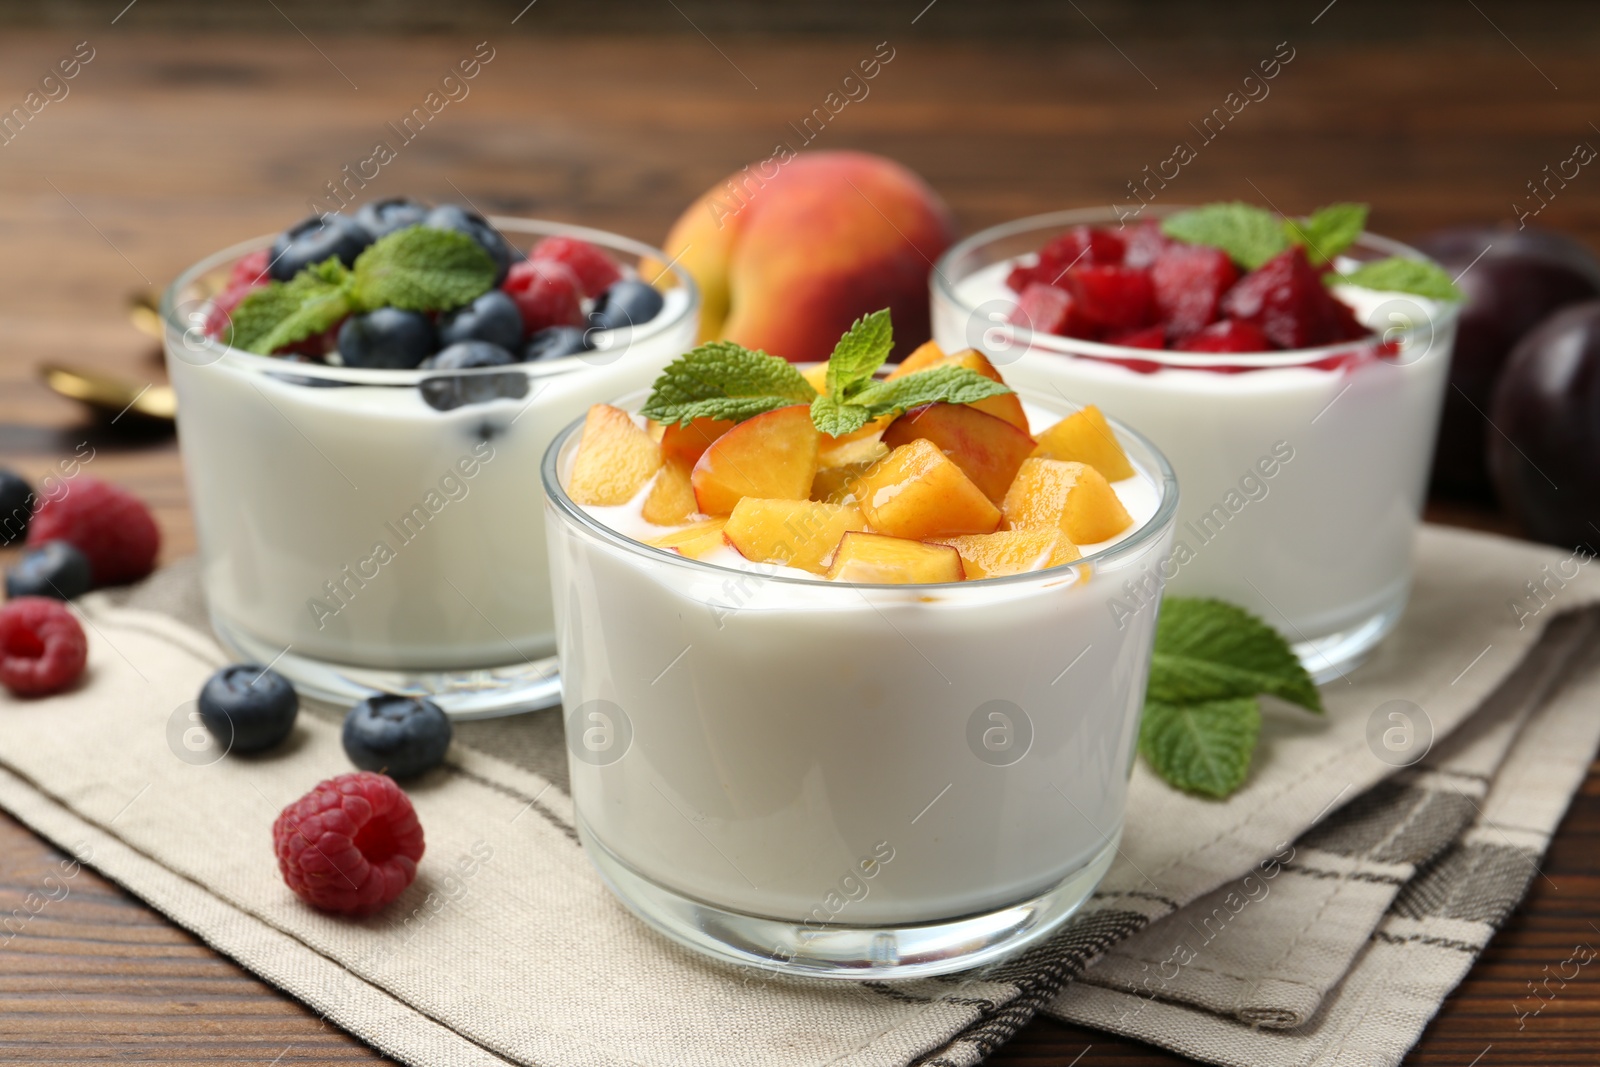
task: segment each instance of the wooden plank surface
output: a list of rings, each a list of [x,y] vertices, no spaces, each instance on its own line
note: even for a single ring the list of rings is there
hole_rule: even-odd
[[[1600,85],[1590,41],[1507,5],[1464,5],[1441,35],[1364,33],[1318,2],[1293,24],[1225,20],[1198,50],[1180,40],[1129,38],[1129,19],[1059,31],[1055,39],[961,39],[901,22],[853,34],[781,39],[691,33],[655,38],[549,37],[534,10],[437,33],[384,37],[314,26],[312,34],[150,32],[133,16],[9,31],[0,37],[0,111],[8,110],[82,40],[95,52],[63,98],[49,103],[0,153],[0,460],[36,478],[86,439],[97,447],[92,472],[130,487],[156,506],[169,560],[195,548],[178,457],[170,438],[133,439],[96,425],[36,384],[35,365],[51,359],[117,372],[140,384],[164,380],[158,359],[124,315],[129,294],[150,294],[200,255],[295,219],[345,163],[354,163],[482,40],[496,51],[464,100],[452,104],[371,183],[366,194],[470,199],[487,210],[580,221],[655,241],[693,195],[765,154],[885,37],[896,52],[866,98],[843,111],[812,147],[878,150],[912,165],[948,199],[965,229],[1058,207],[1113,203],[1286,37],[1295,52],[1266,99],[1250,106],[1161,194],[1172,202],[1265,198],[1292,212],[1337,199],[1370,199],[1375,229],[1405,238],[1451,222],[1507,220],[1525,185],[1587,138],[1600,144]],[[169,1062],[341,1063],[378,1057],[86,870],[0,949],[0,1061],[63,1063],[108,1058]],[[1586,972],[1520,1030],[1512,1004],[1579,942],[1600,942],[1600,777],[1591,774],[1530,897],[1432,1027],[1410,1061],[1419,1064],[1592,1064],[1600,1053],[1600,980]],[[1041,1020],[991,1060],[997,1064],[1166,1064],[1180,1060],[1148,1047]],[[7,817],[0,816],[0,916],[20,906],[62,858]],[[1583,173],[1538,220],[1600,242],[1600,176]],[[1447,520],[1504,529],[1505,520],[1464,508],[1439,509]]]

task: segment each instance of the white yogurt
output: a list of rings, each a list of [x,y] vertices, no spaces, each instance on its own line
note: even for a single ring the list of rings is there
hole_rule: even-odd
[[[901,925],[983,913],[1038,896],[1110,853],[1121,824],[1156,613],[1153,605],[1128,617],[1112,610],[1121,585],[1170,549],[1173,488],[1153,451],[1124,438],[1139,474],[1116,487],[1137,521],[1101,559],[1019,577],[932,586],[860,587],[729,557],[701,563],[642,546],[618,531],[644,535],[633,507],[587,511],[552,491],[549,537],[574,800],[587,832],[617,859],[656,885],[729,911],[793,922]],[[570,473],[576,435],[547,461],[546,480]],[[590,726],[608,724],[588,747]]]
[[[1140,427],[1171,460],[1183,487],[1173,557],[1165,566],[1170,593],[1224,598],[1259,614],[1298,646],[1309,670],[1327,675],[1380,638],[1407,598],[1413,532],[1419,516],[1455,330],[1455,318],[1427,299],[1340,285],[1335,292],[1368,325],[1381,332],[1403,324],[1399,316],[1430,324],[1431,340],[1407,346],[1397,358],[1367,360],[1339,369],[1313,369],[1293,354],[1251,355],[1145,352],[1052,337],[1018,353],[995,330],[974,329],[973,307],[1012,307],[1016,296],[1003,283],[1013,259],[953,280],[958,304],[934,287],[934,339],[952,351],[980,341],[1010,382],[1020,387],[1094,401],[1108,414]],[[1230,374],[1168,365],[1151,374],[1073,352],[1163,361],[1263,365],[1270,368]],[[1358,344],[1322,351],[1352,351]]]

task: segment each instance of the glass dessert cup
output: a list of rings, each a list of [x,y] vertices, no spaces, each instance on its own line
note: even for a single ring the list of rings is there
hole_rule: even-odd
[[[356,369],[261,356],[223,345],[204,335],[205,310],[232,262],[272,242],[268,235],[217,253],[185,271],[163,297],[167,366],[179,400],[178,431],[202,558],[202,584],[214,630],[234,655],[273,666],[307,696],[348,704],[378,691],[430,697],[458,719],[503,714],[554,705],[560,698],[537,466],[552,437],[592,403],[648,384],[697,337],[699,297],[691,277],[676,268],[655,282],[667,295],[663,310],[646,324],[594,334],[595,350],[559,359],[466,371]],[[648,258],[666,262],[658,250],[614,234],[551,222],[493,218],[506,240],[524,249],[544,236],[568,235],[599,245],[627,269]]]
[[[930,279],[935,340],[948,351],[972,347],[983,351],[1013,385],[1053,395],[1091,397],[1106,413],[1138,425],[1172,461],[1183,488],[1172,558],[1162,563],[1169,593],[1216,597],[1244,606],[1278,628],[1319,683],[1340,676],[1364,658],[1396,624],[1408,598],[1414,532],[1419,519],[1456,328],[1456,305],[1340,285],[1335,291],[1378,336],[1324,347],[1264,353],[1226,354],[1139,349],[1029,331],[1006,321],[1017,300],[1004,283],[1007,265],[1074,225],[1117,226],[1113,212],[1095,209],[1040,215],[989,228],[951,247]],[[1364,261],[1395,255],[1426,259],[1407,245],[1364,234],[1340,260]]]
[[[967,969],[1007,955],[1051,933],[1080,906],[1109,867],[1120,837],[1157,611],[1155,598],[1133,613],[1115,610],[1126,581],[1161,583],[1155,566],[1170,550],[1178,490],[1169,465],[1148,441],[1118,424],[1115,431],[1148,488],[1148,517],[1121,540],[1068,565],[1011,576],[937,585],[838,584],[754,564],[741,569],[689,558],[624,537],[566,494],[581,426],[573,424],[551,445],[543,467],[573,797],[580,837],[606,882],[629,909],[669,938],[726,961],[794,975],[858,979],[919,977]],[[1030,412],[1057,419],[1073,406],[1029,398]]]

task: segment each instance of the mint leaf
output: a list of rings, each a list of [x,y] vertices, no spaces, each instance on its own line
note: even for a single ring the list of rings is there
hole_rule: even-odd
[[[854,403],[842,402],[833,396],[818,396],[811,404],[811,414],[814,425],[822,433],[839,436],[856,431],[866,424],[870,417],[868,408]]]
[[[876,381],[863,388],[851,399],[872,417],[901,413],[912,408],[935,402],[972,403],[989,397],[1011,393],[1011,389],[966,367],[947,365],[920,371],[889,381]]]
[[[1361,203],[1337,203],[1320,208],[1306,220],[1284,219],[1283,224],[1286,237],[1292,243],[1304,246],[1313,266],[1329,262],[1352,245],[1365,230],[1369,206]]]
[[[829,397],[847,400],[859,386],[870,381],[877,370],[883,365],[894,345],[889,310],[883,309],[857,320],[838,342],[827,364],[826,389]]]
[[[356,258],[353,268],[352,301],[362,309],[390,306],[415,311],[441,311],[463,306],[492,287],[497,269],[489,254],[465,234],[416,225],[387,235],[374,242]]]
[[[1364,264],[1342,275],[1329,275],[1326,280],[1331,284],[1348,284],[1375,290],[1407,293],[1437,300],[1459,301],[1465,297],[1445,271],[1433,263],[1397,256]]]
[[[349,273],[335,257],[303,270],[287,283],[273,282],[251,293],[232,312],[228,343],[244,350],[266,355],[282,347],[325,331],[352,311],[344,285]]]
[[[686,424],[697,416],[739,421],[785,406],[812,403],[819,394],[788,361],[726,341],[704,343],[670,363],[658,378],[640,413],[659,422]]]
[[[1259,732],[1260,709],[1253,696],[1186,705],[1165,704],[1152,701],[1145,703],[1138,749],[1159,776],[1180,789],[1219,798],[1228,796],[1245,781]]]
[[[1216,797],[1227,796],[1245,780],[1257,740],[1260,718],[1258,695],[1267,693],[1315,712],[1322,712],[1320,693],[1284,638],[1255,616],[1235,605],[1212,599],[1166,597],[1157,626],[1138,746],[1157,775],[1180,789]]]
[[[1180,704],[1248,697],[1266,692],[1312,711],[1322,711],[1320,694],[1287,642],[1273,629],[1242,608],[1216,599],[1168,597],[1163,602],[1157,627],[1147,699],[1155,702]]]
[[[1161,225],[1162,233],[1180,241],[1219,248],[1247,269],[1255,269],[1289,246],[1280,218],[1272,213],[1242,202],[1212,204],[1175,214],[1164,219]]]

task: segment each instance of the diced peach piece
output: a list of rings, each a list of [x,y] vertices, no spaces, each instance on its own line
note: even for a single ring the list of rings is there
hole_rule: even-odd
[[[1135,472],[1124,451],[1102,414],[1096,406],[1090,405],[1060,421],[1039,435],[1037,449],[1031,454],[1044,458],[1085,463],[1095,468],[1109,481],[1118,481],[1133,476]]]
[[[890,380],[910,373],[945,366],[962,366],[994,381],[1004,384],[1004,380],[990,361],[975,349],[969,349],[939,358],[924,357],[913,363],[929,347],[926,345],[916,351],[889,374]],[[974,402],[971,407],[1002,419],[1025,432],[1029,432],[1029,424],[1020,399],[1015,393],[1007,393]]]
[[[857,500],[856,483],[877,461],[888,455],[888,449],[879,442],[872,442],[876,449],[871,458],[844,465],[821,468],[814,479],[811,496],[813,500],[840,504],[853,503]]]
[[[677,459],[692,467],[709,446],[736,425],[733,421],[702,417],[693,419],[688,425],[669,424],[665,426],[661,440],[662,455],[665,460]]]
[[[807,405],[783,407],[743,421],[715,441],[701,456],[692,471],[691,480],[699,511],[711,516],[728,515],[742,497],[807,500],[816,471],[820,436],[813,423]]]
[[[826,377],[829,363],[825,361],[801,370],[802,377],[820,394],[826,394]]]
[[[951,547],[873,533],[849,532],[842,537],[826,575],[831,580],[865,584],[925,584],[963,581],[964,575],[960,553]]]
[[[887,378],[891,380],[932,367],[945,359],[946,355],[936,342],[929,340],[910,353],[888,373]]]
[[[1013,530],[1039,527],[1061,529],[1074,544],[1091,544],[1109,539],[1128,527],[1133,521],[1111,486],[1098,470],[1083,463],[1033,457],[1024,462],[1004,500],[1003,507],[1007,528]]]
[[[917,540],[994,531],[1000,523],[1001,512],[950,458],[932,442],[919,438],[897,448],[856,480],[854,492],[871,528],[876,532]]]
[[[724,527],[724,538],[745,558],[758,562],[780,564],[821,574],[825,572],[836,547],[847,532],[865,530],[866,524],[859,508],[820,502],[745,497],[736,504]]]
[[[1081,553],[1060,529],[1029,528],[940,539],[937,543],[955,548],[961,556],[967,579],[977,579],[1010,575],[1049,568],[1078,559]]]
[[[639,427],[628,413],[610,405],[592,405],[587,414],[567,492],[576,503],[593,506],[615,506],[627,503],[641,490],[662,465],[660,449],[647,432]]]
[[[723,532],[727,519],[717,518],[698,522],[645,542],[649,545],[670,550],[690,558],[701,559],[725,545]]]
[[[646,430],[652,440],[659,444],[664,438],[666,430],[666,425],[655,420],[647,420]]]
[[[890,449],[877,437],[848,440],[821,434],[818,462],[820,469],[872,463],[888,455]]]
[[[642,510],[642,517],[653,525],[676,526],[686,523],[698,510],[691,482],[691,466],[678,459],[667,459],[657,474],[645,499]]]
[[[1023,461],[1034,453],[1034,441],[1027,433],[1005,420],[964,404],[935,403],[911,410],[899,417],[884,433],[883,443],[892,449],[918,438],[929,440],[937,446],[997,505],[1001,502]]]

